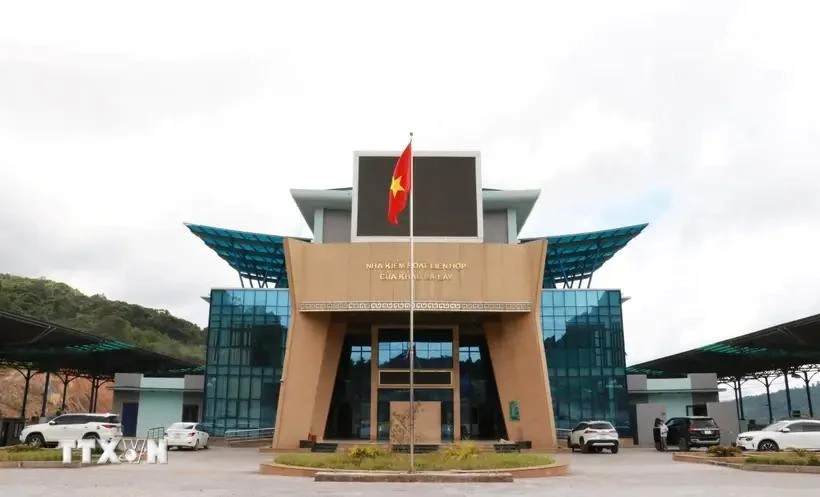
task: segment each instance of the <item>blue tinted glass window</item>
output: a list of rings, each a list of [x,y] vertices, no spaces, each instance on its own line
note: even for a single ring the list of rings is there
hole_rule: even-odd
[[[287,289],[246,289],[242,290],[212,290],[208,335],[209,350],[206,360],[206,390],[203,422],[215,436],[223,436],[226,429],[241,428],[269,428],[273,426],[286,341],[290,309]]]
[[[619,291],[585,290],[542,290],[542,329],[556,424],[557,428],[569,429],[583,419],[593,418],[610,420],[623,436],[629,436],[632,432],[628,412],[628,403],[625,386],[625,355]]]

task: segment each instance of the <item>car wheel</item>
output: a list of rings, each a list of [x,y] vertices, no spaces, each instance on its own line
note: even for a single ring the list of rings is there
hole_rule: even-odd
[[[96,433],[87,433],[81,438],[86,439],[99,439],[99,435]]]
[[[45,441],[43,436],[39,433],[32,433],[26,437],[26,444],[36,448],[40,448],[45,446]]]
[[[194,444],[193,449],[195,451],[198,451],[200,448],[200,444],[198,438],[195,442],[195,446]]]
[[[587,453],[589,452],[589,448],[586,444],[585,440],[581,437],[579,440],[579,446],[581,453]]]
[[[567,437],[566,442],[567,448],[568,448],[572,451],[570,452],[575,452],[575,446],[572,445],[570,437]]]
[[[619,447],[617,446],[613,446],[611,449],[611,453],[613,454],[617,454],[619,450]]]
[[[758,445],[757,450],[763,452],[775,452],[779,451],[779,447],[777,443],[771,440],[762,440]]]
[[[681,437],[679,440],[678,445],[680,451],[686,452],[690,450],[690,446],[689,441],[685,437]]]

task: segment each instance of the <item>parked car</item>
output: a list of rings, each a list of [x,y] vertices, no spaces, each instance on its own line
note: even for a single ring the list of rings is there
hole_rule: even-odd
[[[720,444],[720,431],[719,427],[713,418],[705,416],[687,416],[685,417],[674,417],[665,422],[668,428],[667,439],[667,446],[676,446],[682,451],[687,451],[691,448],[706,447],[712,447]]]
[[[574,427],[567,438],[567,445],[573,452],[577,449],[580,449],[582,453],[595,452],[601,453],[603,449],[608,449],[615,455],[619,449],[619,437],[617,431],[611,423],[607,421],[602,421],[592,420],[590,421],[583,421]]]
[[[20,441],[36,447],[55,446],[60,440],[98,439],[108,442],[115,438],[122,436],[121,425],[119,418],[116,414],[106,413],[75,413],[58,416],[46,423],[33,424],[25,427],[20,434]]]
[[[741,433],[737,436],[736,445],[744,450],[769,451],[775,451],[793,449],[820,450],[820,420],[796,419],[776,422],[759,430]]]
[[[208,449],[209,434],[205,429],[202,424],[186,422],[177,422],[169,426],[165,433],[165,439],[169,449],[173,447],[181,448],[184,447],[196,450],[201,448]]]

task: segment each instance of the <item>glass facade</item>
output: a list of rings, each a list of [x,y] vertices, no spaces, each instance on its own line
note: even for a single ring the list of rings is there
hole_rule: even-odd
[[[274,427],[290,311],[288,289],[212,290],[209,323],[204,422],[215,436],[224,435],[225,430]],[[562,290],[544,289],[542,293],[542,330],[557,429],[568,429],[582,419],[604,419],[613,422],[623,436],[631,435],[626,385],[624,338],[620,290]],[[462,439],[505,438],[500,404],[485,339],[480,329],[461,328],[456,364],[452,338],[446,329],[416,330],[416,367],[420,369],[447,369],[458,366],[460,372],[461,420],[454,420],[452,389],[418,389],[418,400],[442,400],[442,439],[453,439],[453,422],[461,423]],[[349,331],[344,343],[325,433],[327,439],[365,439],[369,437],[371,402],[377,402],[377,434],[380,439],[388,437],[389,400],[406,400],[407,391],[403,389],[380,389],[377,399],[370,399],[370,366],[373,353],[367,328]],[[404,369],[409,367],[407,330],[381,329],[378,343],[379,367],[383,369]]]
[[[548,371],[557,429],[570,429],[578,422],[585,419],[598,419],[611,421],[622,436],[630,436],[632,432],[630,424],[626,383],[624,338],[620,290],[542,290],[542,331],[547,359]]]
[[[290,319],[289,295],[287,289],[258,289],[254,290],[212,290],[209,320],[205,380],[205,413],[203,422],[215,436],[223,436],[226,430],[256,428],[268,428],[274,426],[287,332]]]
[[[453,333],[452,328],[442,329],[430,329],[425,328],[414,330],[415,355],[414,369],[453,369]],[[378,331],[378,360],[380,369],[409,369],[409,329],[401,329],[385,328]]]
[[[462,440],[495,440],[507,438],[502,410],[485,336],[479,327],[473,329],[462,327],[459,339],[460,414],[461,436]]]
[[[325,439],[334,440],[348,440],[353,439],[370,440],[371,373],[372,349],[370,331],[368,326],[365,330],[349,329],[344,341],[325,429]]]

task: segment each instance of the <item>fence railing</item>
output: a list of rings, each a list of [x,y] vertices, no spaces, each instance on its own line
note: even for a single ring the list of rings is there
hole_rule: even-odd
[[[158,440],[164,437],[165,433],[165,427],[156,427],[148,429],[146,439]]]
[[[266,428],[244,429],[233,429],[225,431],[224,436],[225,441],[229,443],[234,442],[263,439],[273,439],[274,429],[273,427],[268,427]]]

